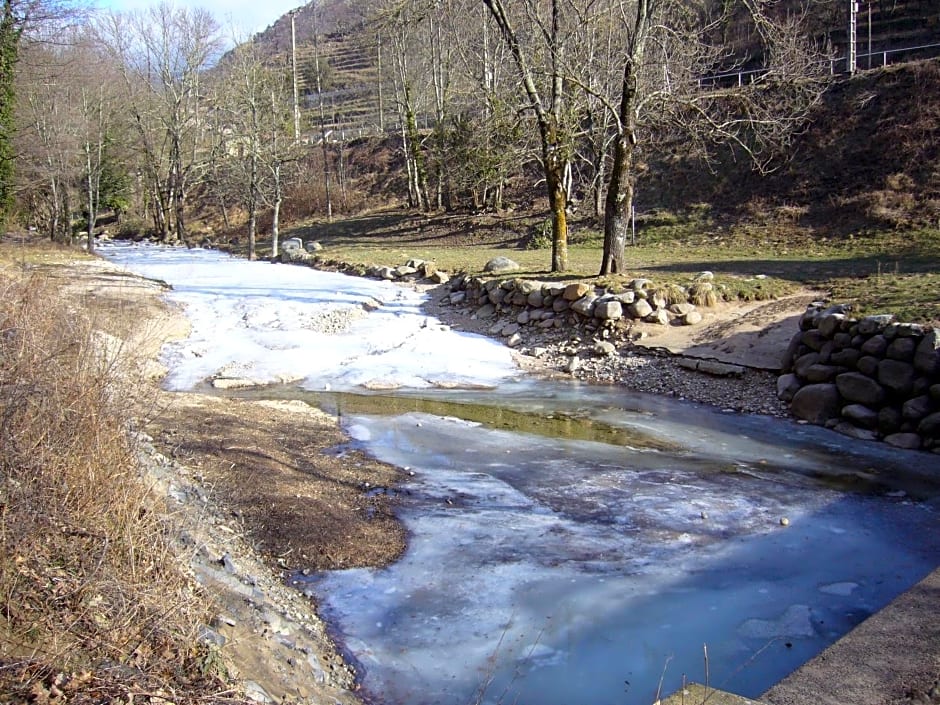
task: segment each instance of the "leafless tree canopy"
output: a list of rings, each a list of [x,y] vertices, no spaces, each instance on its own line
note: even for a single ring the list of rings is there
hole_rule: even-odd
[[[163,239],[185,239],[189,215],[197,206],[217,209],[228,225],[239,217],[248,221],[252,244],[259,214],[273,211],[274,249],[280,203],[301,185],[322,184],[326,214],[332,215],[331,189],[345,189],[342,139],[337,133],[337,101],[359,100],[374,106],[374,127],[401,146],[410,206],[430,211],[467,207],[501,209],[508,179],[527,173],[547,197],[552,227],[552,269],[566,269],[568,214],[577,206],[605,221],[604,273],[625,268],[623,245],[635,190],[651,157],[675,154],[708,159],[725,149],[760,171],[774,170],[785,159],[827,83],[824,34],[835,0],[805,6],[796,0],[504,0],[373,0],[352,10],[328,2],[300,9],[296,17],[305,32],[300,44],[275,52],[244,42],[219,61],[225,43],[216,21],[205,12],[160,4],[136,13],[98,15],[81,29],[62,34],[64,3],[13,3],[34,28],[29,36],[31,66],[21,68],[20,145],[26,164],[19,181],[22,198],[39,205],[51,232],[68,232],[78,208],[90,222],[119,182],[124,190],[123,211],[147,222]],[[343,9],[344,42],[356,48],[359,68],[347,71],[321,52],[341,26],[329,13]],[[70,76],[107,77],[107,91],[96,93]],[[303,86],[302,103],[295,106],[290,84],[298,79]],[[293,111],[302,107],[304,117],[294,135]],[[68,40],[54,45],[40,42],[53,34]]]

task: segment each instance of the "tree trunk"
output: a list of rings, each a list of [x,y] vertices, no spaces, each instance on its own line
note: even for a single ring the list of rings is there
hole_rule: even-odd
[[[568,232],[566,208],[567,204],[567,198],[564,183],[564,163],[558,163],[558,159],[545,164],[545,170],[547,185],[549,193],[549,201],[552,218],[552,272],[566,272],[568,268],[568,253],[567,240]]]
[[[635,130],[634,107],[637,90],[636,64],[628,57],[625,62],[619,111],[619,130],[614,145],[614,155],[605,203],[604,244],[600,275],[622,273],[625,269],[625,247],[631,220],[634,190],[633,177],[634,153],[637,140]]]

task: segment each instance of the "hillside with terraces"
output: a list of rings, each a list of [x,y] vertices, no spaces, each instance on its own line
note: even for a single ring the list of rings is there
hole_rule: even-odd
[[[324,129],[331,133],[331,140],[343,141],[398,128],[390,61],[377,41],[375,32],[360,4],[350,0],[328,0],[300,6],[294,17],[299,88],[304,132],[313,140],[319,139],[321,127],[316,75],[319,56]],[[940,5],[934,0],[859,0],[856,20],[857,70],[865,70],[908,61],[940,56]],[[820,46],[830,48],[832,73],[845,72],[849,38],[847,0],[826,0],[813,4],[809,19],[811,30]],[[291,17],[286,14],[254,38],[269,54],[289,65],[291,54]],[[761,60],[753,52],[753,37],[748,33],[737,35],[733,33],[725,38],[744,67],[755,69]],[[778,7],[777,12],[792,12],[799,3],[788,2]]]

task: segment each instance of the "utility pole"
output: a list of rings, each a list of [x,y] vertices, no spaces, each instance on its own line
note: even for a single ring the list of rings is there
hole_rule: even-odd
[[[289,11],[291,32],[291,56],[292,78],[293,100],[294,143],[298,143],[300,138],[300,114],[298,84],[297,54],[296,51],[296,36],[295,17],[299,8],[295,8]]]
[[[858,0],[849,0],[848,42],[846,61],[846,73],[853,76],[856,71],[857,67],[857,17],[859,6]]]

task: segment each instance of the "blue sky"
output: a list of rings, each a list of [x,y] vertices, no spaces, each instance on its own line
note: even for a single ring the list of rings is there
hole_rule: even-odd
[[[305,0],[176,0],[170,4],[179,7],[201,7],[211,12],[226,30],[232,27],[247,33],[254,33],[264,29],[289,10],[305,4]],[[97,6],[104,9],[123,11],[145,8],[157,4],[160,0],[97,0]]]

